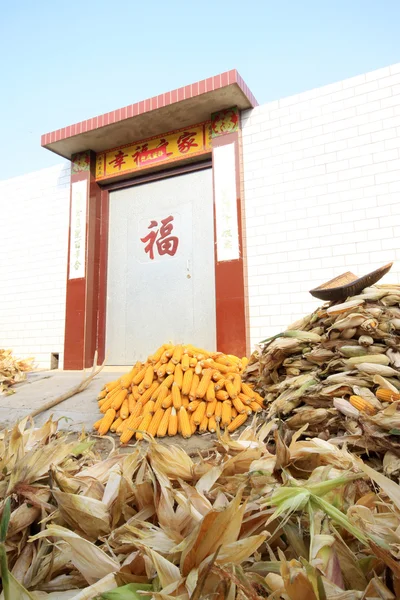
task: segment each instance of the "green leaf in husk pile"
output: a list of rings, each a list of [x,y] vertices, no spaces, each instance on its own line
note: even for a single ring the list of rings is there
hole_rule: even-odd
[[[153,590],[153,586],[150,584],[144,584],[132,583],[123,586],[111,591],[103,593],[99,598],[99,600],[143,600],[144,596],[138,592],[141,591],[149,591]]]

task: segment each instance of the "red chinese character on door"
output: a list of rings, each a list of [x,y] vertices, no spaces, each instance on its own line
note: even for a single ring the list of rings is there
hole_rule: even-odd
[[[196,132],[183,132],[179,137],[177,141],[177,145],[180,153],[184,154],[188,152],[192,147],[197,147],[198,145],[195,141]]]
[[[114,164],[114,169],[118,168],[118,170],[121,170],[122,165],[126,163],[125,158],[129,155],[127,154],[123,154],[125,153],[121,150],[115,154],[115,158],[107,163],[110,165]]]
[[[155,228],[159,226],[157,221],[152,220],[148,228],[152,230],[140,241],[146,244],[144,251],[149,254],[150,259],[154,261],[154,247],[156,244],[157,251],[160,256],[167,254],[171,256],[174,256],[177,250],[179,243],[179,238],[176,236],[170,235],[173,230],[173,224],[174,216],[169,216],[162,220],[161,221],[161,227],[155,231]]]

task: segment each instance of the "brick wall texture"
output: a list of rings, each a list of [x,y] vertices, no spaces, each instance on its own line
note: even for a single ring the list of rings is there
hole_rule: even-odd
[[[34,356],[39,368],[49,368],[51,352],[59,353],[62,367],[65,319],[65,307],[69,211],[70,162],[12,179],[0,182],[0,209],[2,228],[0,239],[1,273],[0,296],[0,348],[10,348],[19,357]]]
[[[397,261],[383,282],[400,282],[400,63],[392,66],[260,106],[243,114],[243,166],[246,226],[250,331],[251,345],[285,328],[298,318],[313,310],[320,302],[309,295],[308,290],[343,272],[350,271],[362,275],[392,260]]]

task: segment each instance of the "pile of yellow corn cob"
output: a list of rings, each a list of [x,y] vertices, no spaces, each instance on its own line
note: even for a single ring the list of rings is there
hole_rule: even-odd
[[[98,397],[99,409],[105,415],[93,425],[100,435],[105,435],[109,430],[119,435],[121,443],[125,444],[135,435],[137,439],[143,439],[143,432],[159,437],[181,434],[184,438],[188,438],[197,431],[201,433],[216,431],[218,426],[232,432],[243,424],[249,416],[262,410],[263,406],[263,398],[253,390],[253,386],[243,383],[241,375],[247,365],[247,359],[220,353],[214,353],[189,345],[181,345],[163,344],[145,363],[137,362],[129,373],[116,380],[106,384]]]

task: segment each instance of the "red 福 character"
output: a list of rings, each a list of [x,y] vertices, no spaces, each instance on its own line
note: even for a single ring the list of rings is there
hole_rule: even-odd
[[[135,152],[132,156],[133,159],[136,165],[139,165],[140,160],[144,153],[146,153],[147,150],[148,152],[148,143],[146,143],[141,146],[140,145],[136,147]]]
[[[162,225],[160,229],[160,237],[157,241],[157,246],[159,255],[169,254],[170,256],[174,256],[178,247],[179,241],[178,236],[172,236],[169,234],[173,231],[173,226],[172,222],[174,218],[173,215],[161,220]]]
[[[177,145],[180,153],[184,154],[188,152],[192,147],[197,147],[198,145],[199,144],[195,143],[195,139],[196,133],[194,132],[183,132],[179,137],[177,141]]]
[[[161,226],[159,230],[154,230],[154,228],[158,226],[158,222],[153,220],[151,222],[148,229],[152,229],[141,241],[147,245],[145,248],[145,252],[149,254],[150,260],[154,260],[154,246],[156,242],[157,253],[161,256],[167,254],[171,256],[174,256],[177,250],[179,243],[179,237],[170,235],[173,229],[173,225],[172,222],[174,218],[173,215],[161,220]],[[161,236],[157,239],[158,234]]]
[[[119,152],[115,154],[115,158],[107,163],[111,166],[114,162],[114,168],[118,168],[118,170],[121,170],[122,165],[126,163],[125,158],[129,155],[124,153],[121,149]]]

